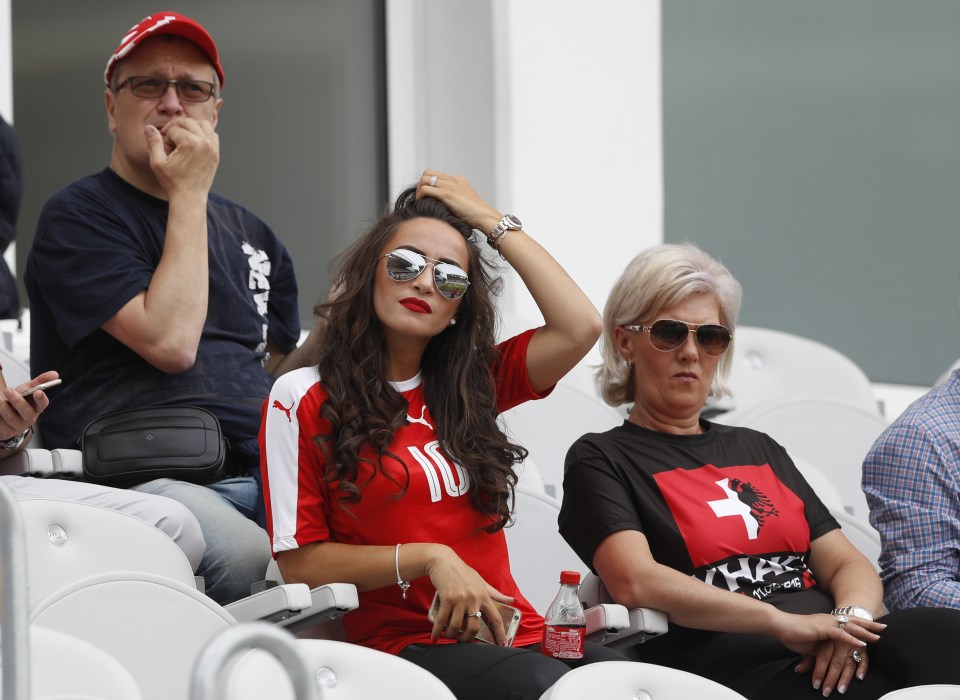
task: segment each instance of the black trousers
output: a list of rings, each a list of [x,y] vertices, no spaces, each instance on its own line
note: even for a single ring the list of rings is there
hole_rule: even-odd
[[[661,638],[627,651],[633,659],[670,666],[701,675],[732,688],[751,700],[812,700],[823,695],[812,688],[812,670],[801,674],[794,671],[801,658],[771,637],[763,635],[706,632],[671,626],[671,630]],[[863,682],[854,677],[843,696],[834,687],[831,696],[861,700],[874,700],[889,692],[909,686],[935,684],[960,684],[960,609],[915,608],[891,613],[878,620],[888,625],[878,642],[866,647],[870,667]]]
[[[404,649],[398,656],[414,663],[435,675],[449,687],[458,700],[536,700],[565,673],[574,667],[601,661],[626,660],[620,652],[597,644],[586,642],[584,659],[576,661],[561,661],[542,654],[538,645],[516,648],[477,643],[422,645],[411,645]]]
[[[866,678],[862,681],[854,677],[844,696],[839,696],[835,688],[832,696],[850,698],[854,700],[873,700],[891,691],[911,686],[934,684],[960,684],[960,611],[952,609],[914,608],[891,613],[878,619],[888,625],[878,642],[867,647],[870,663]],[[810,673],[796,674],[791,663],[749,698],[774,699],[811,698],[812,681]]]

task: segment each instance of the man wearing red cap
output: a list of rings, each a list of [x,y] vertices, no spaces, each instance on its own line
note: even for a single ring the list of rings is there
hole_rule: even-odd
[[[49,199],[40,217],[24,275],[32,310],[32,366],[58,369],[64,381],[39,424],[47,447],[74,447],[86,423],[103,414],[145,406],[192,405],[213,411],[230,443],[235,476],[207,486],[160,478],[134,488],[179,500],[198,517],[208,547],[200,566],[211,596],[223,604],[249,594],[250,583],[262,579],[270,556],[266,532],[254,521],[262,518],[257,443],[260,407],[276,375],[307,363],[317,333],[298,349],[297,289],[290,256],[271,230],[248,210],[210,191],[219,163],[219,138],[216,131],[225,79],[216,44],[200,23],[174,12],[160,12],[144,19],[127,33],[107,62],[105,100],[108,124],[115,138],[109,168],[73,183]]]

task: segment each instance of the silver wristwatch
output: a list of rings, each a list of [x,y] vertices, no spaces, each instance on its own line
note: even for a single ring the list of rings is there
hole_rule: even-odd
[[[509,214],[505,214],[501,219],[496,226],[492,229],[488,235],[488,244],[496,250],[499,250],[500,240],[508,230],[518,230],[522,228],[522,223],[516,216]]]
[[[21,446],[32,431],[32,426],[21,433],[5,440],[0,440],[0,451],[8,452],[12,452],[16,450]]]
[[[855,605],[853,606],[847,606],[833,609],[831,612],[832,615],[847,615],[871,621],[874,621],[874,616],[869,610],[862,606]]]

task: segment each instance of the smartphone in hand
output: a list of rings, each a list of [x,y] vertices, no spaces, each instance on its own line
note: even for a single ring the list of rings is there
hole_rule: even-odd
[[[58,385],[62,383],[62,379],[58,378],[56,379],[42,383],[24,390],[20,392],[21,396],[28,397],[38,391],[47,389]]]
[[[507,646],[512,646],[518,629],[522,614],[520,610],[512,606],[494,601],[500,614],[506,638]],[[495,644],[494,634],[481,617],[481,628],[473,641],[490,644]],[[435,593],[428,615],[428,620],[433,623],[436,619],[440,606],[439,594]]]

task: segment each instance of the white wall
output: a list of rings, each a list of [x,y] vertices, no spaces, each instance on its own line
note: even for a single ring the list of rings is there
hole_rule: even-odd
[[[626,261],[642,249],[662,241],[663,202],[661,164],[660,85],[660,9],[659,2],[547,0],[391,0],[387,4],[387,22],[390,155],[390,188],[394,193],[425,167],[457,166],[499,209],[519,215],[527,231],[543,242],[576,279],[599,308]],[[507,329],[523,319],[540,320],[529,295],[510,280],[504,310]]]

